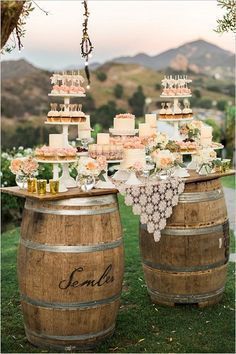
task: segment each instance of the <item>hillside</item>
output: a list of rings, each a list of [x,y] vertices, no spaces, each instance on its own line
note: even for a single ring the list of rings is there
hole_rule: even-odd
[[[145,96],[152,98],[153,102],[149,108],[150,111],[156,109],[156,101],[159,101],[161,79],[163,78],[164,72],[157,71],[135,64],[122,64],[110,62],[105,64],[91,73],[91,88],[89,93],[90,99],[82,99],[85,104],[85,109],[90,111],[105,105],[110,101],[114,101],[118,109],[130,110],[128,100],[140,84],[142,86]],[[49,104],[48,93],[51,89],[50,78],[51,73],[34,67],[25,61],[16,61],[2,62],[2,72],[4,72],[2,79],[2,115],[10,118],[15,117],[21,117],[29,115],[41,115],[46,113],[49,109]],[[233,82],[229,81],[221,81],[204,75],[191,73],[193,80],[192,90],[197,89],[201,91],[203,98],[217,101],[222,100],[233,100],[233,95],[232,90]],[[117,84],[122,84],[124,91],[122,98],[117,99],[114,94],[114,89]],[[100,81],[98,77],[101,72],[105,73],[106,77],[105,81]],[[17,62],[20,67],[24,66],[25,70],[19,71]],[[231,96],[228,94],[231,90]]]
[[[219,75],[233,77],[234,73],[234,54],[204,40],[195,40],[197,41],[190,42],[176,48],[171,49],[154,56],[150,56],[144,53],[140,53],[134,56],[129,56],[116,58],[112,61],[120,63],[134,63],[156,70],[163,70],[170,67],[176,70],[182,70],[184,71],[189,69],[197,73],[204,73],[212,75],[217,73]]]

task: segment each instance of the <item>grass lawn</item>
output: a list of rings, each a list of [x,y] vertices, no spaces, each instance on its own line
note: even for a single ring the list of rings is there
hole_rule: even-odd
[[[235,176],[225,176],[227,177],[222,177],[221,180],[223,186],[228,188],[232,188],[235,189],[236,185],[235,180]]]
[[[110,352],[115,353],[124,352],[128,353],[132,352],[181,353],[234,353],[234,276],[235,272],[234,265],[230,263],[225,294],[221,303],[210,308],[200,309],[190,306],[180,306],[172,308],[154,305],[149,301],[144,281],[140,258],[138,240],[138,217],[133,216],[130,208],[125,206],[121,197],[120,204],[125,240],[126,262],[125,275],[121,306],[118,317],[116,330],[114,336],[98,348],[98,352]],[[19,229],[15,229],[2,235],[2,353],[36,353],[49,352],[35,348],[28,343],[25,337],[17,287],[16,268],[16,253],[19,235]]]

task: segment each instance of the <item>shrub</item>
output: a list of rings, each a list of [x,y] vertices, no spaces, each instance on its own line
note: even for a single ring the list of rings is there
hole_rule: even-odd
[[[100,71],[99,70],[96,74],[97,79],[102,82],[106,81],[107,77],[107,74],[104,72]]]
[[[122,98],[124,90],[122,85],[121,84],[117,84],[114,88],[114,96],[119,99],[120,98]]]
[[[137,116],[137,117],[141,117],[142,116],[144,112],[145,100],[145,96],[143,92],[142,86],[138,86],[132,97],[130,97],[129,102],[128,100],[130,106],[132,109],[133,114]]]

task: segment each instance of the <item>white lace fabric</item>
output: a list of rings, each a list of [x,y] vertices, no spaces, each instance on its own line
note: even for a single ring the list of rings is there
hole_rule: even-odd
[[[116,186],[119,191],[125,198],[125,204],[128,206],[132,206],[133,215],[140,215],[140,222],[147,225],[147,231],[152,234],[156,242],[160,240],[161,236],[161,231],[165,228],[167,219],[171,216],[173,209],[178,203],[180,194],[183,193],[185,184],[181,178],[175,177],[171,177],[171,179],[156,181],[149,180],[141,185],[136,186],[128,185],[122,182],[115,182]]]

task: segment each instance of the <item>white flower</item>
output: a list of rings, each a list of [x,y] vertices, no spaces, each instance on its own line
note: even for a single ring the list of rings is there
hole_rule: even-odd
[[[165,198],[168,200],[170,200],[171,199],[173,195],[173,191],[171,189],[167,189],[165,194]]]
[[[157,211],[155,211],[153,215],[153,219],[156,223],[157,222],[160,220],[160,213]]]
[[[151,222],[147,224],[147,230],[149,233],[153,233],[155,229],[155,224],[152,222]]]
[[[165,211],[165,217],[167,218],[171,216],[172,212],[172,208],[171,207],[167,207]]]
[[[174,195],[172,199],[172,205],[174,206],[178,204],[178,196],[176,195]]]
[[[164,229],[166,225],[166,220],[165,219],[161,219],[159,223],[159,226],[160,230]]]
[[[153,235],[154,237],[155,242],[158,242],[160,240],[161,236],[161,234],[159,230],[156,230]]]
[[[135,197],[137,197],[141,194],[140,193],[139,187],[132,187],[132,195]]]
[[[153,194],[153,187],[150,185],[149,184],[146,188],[146,195],[150,196],[151,195]]]
[[[160,182],[159,187],[159,191],[160,193],[164,193],[166,189],[166,184],[162,182]]]
[[[178,193],[181,194],[184,190],[184,184],[180,184],[178,187]]]
[[[152,197],[152,202],[155,204],[159,202],[160,198],[159,194],[155,193]]]
[[[128,206],[132,205],[133,201],[133,199],[131,195],[126,195],[125,198],[125,204]]]
[[[140,220],[142,224],[146,224],[148,221],[148,215],[146,214],[142,214],[140,218]]]
[[[165,200],[161,200],[160,204],[159,202],[159,207],[160,211],[164,211],[166,208],[166,201]]]
[[[150,203],[148,204],[147,205],[146,210],[147,214],[152,214],[153,213],[153,209],[154,209],[152,204]]]
[[[143,206],[146,205],[147,201],[147,198],[145,194],[143,194],[141,195],[139,200],[141,205]]]
[[[139,215],[141,212],[141,206],[137,204],[133,206],[133,211],[134,215]]]

